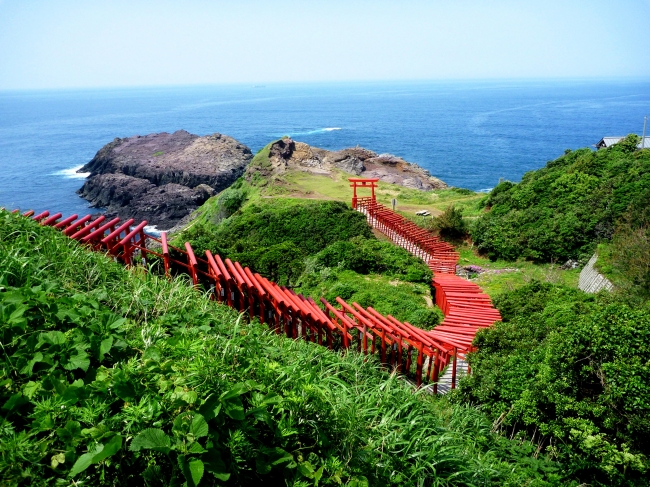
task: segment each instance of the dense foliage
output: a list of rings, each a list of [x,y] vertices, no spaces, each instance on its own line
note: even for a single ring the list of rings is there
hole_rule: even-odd
[[[247,197],[247,192],[243,187],[241,179],[234,184],[220,193],[217,199],[218,212],[216,216],[218,220],[229,217],[241,208]]]
[[[452,205],[451,205],[446,208],[444,212],[432,220],[432,227],[438,231],[441,237],[451,239],[457,239],[465,237],[467,234],[467,225],[463,218],[463,210]]]
[[[480,251],[492,258],[516,259],[520,257],[545,262],[554,260],[563,262],[570,258],[584,258],[592,252],[598,240],[611,238],[616,226],[624,215],[638,212],[631,209],[647,209],[650,198],[650,150],[636,151],[635,146],[636,136],[632,135],[609,148],[596,151],[587,148],[565,153],[562,157],[548,163],[545,168],[525,174],[519,185],[504,181],[494,188],[484,202],[488,211],[478,219],[472,231],[472,236]]]
[[[340,202],[324,201],[299,201],[283,199],[268,199],[263,207],[256,203],[251,204],[218,225],[198,224],[183,232],[179,240],[189,239],[195,249],[207,249],[248,266],[273,281],[294,287],[300,292],[317,300],[322,296],[334,303],[337,296],[364,306],[372,306],[380,312],[429,330],[440,322],[442,315],[432,304],[428,305],[425,297],[430,297],[431,272],[425,264],[404,250],[388,242],[378,240],[373,236],[364,216]]]
[[[413,392],[410,386],[378,369],[375,362],[353,352],[342,356],[317,345],[275,336],[257,324],[243,324],[233,311],[202,298],[186,281],[161,279],[140,270],[127,271],[102,255],[89,252],[51,228],[39,227],[35,222],[0,211],[0,330],[2,345],[0,360],[0,484],[10,486],[73,485],[77,486],[156,485],[481,485],[538,486],[558,484],[556,463],[534,456],[534,445],[511,441],[490,431],[491,423],[472,408],[449,406],[444,400]]]
[[[505,321],[478,334],[475,343],[479,350],[470,357],[473,375],[463,380],[456,399],[477,404],[511,435],[519,434],[538,442],[541,449],[561,461],[567,474],[598,485],[648,485],[650,439],[650,308],[633,309],[606,296],[593,297],[574,289],[534,282],[530,285],[494,299]]]
[[[284,284],[293,284],[304,270],[304,258],[317,253],[332,243],[360,236],[371,238],[372,234],[363,215],[348,208],[344,203],[331,201],[306,202],[274,199],[269,199],[263,204],[255,203],[217,225],[195,225],[183,233],[180,238],[190,240],[196,250],[202,253],[207,249],[228,257],[252,268],[274,281]]]
[[[427,307],[425,297],[430,297],[431,271],[404,250],[388,242],[357,237],[347,241],[341,241],[333,243],[306,261],[306,268],[299,281],[298,290],[303,294],[317,297],[322,296],[333,304],[338,296],[350,303],[355,302],[365,307],[371,306],[384,315],[390,315],[424,329],[431,329],[442,321],[443,314],[437,307]]]
[[[275,199],[261,204],[253,204],[240,214],[223,222],[217,229],[216,238],[220,245],[227,248],[258,249],[266,248],[285,242],[290,242],[307,255],[315,254],[333,242],[360,236],[371,237],[371,232],[364,215],[350,209],[346,204],[336,201],[296,201]]]
[[[428,284],[432,278],[431,271],[417,259],[413,258],[409,253],[389,242],[377,240],[373,238],[356,237],[350,240],[334,242],[315,255],[314,264],[317,269],[334,268],[341,270],[350,270],[360,274],[379,273],[404,280],[408,282]]]
[[[644,225],[637,227],[627,222],[618,226],[611,242],[600,244],[597,250],[598,256],[596,267],[602,273],[614,284],[614,292],[622,300],[633,306],[640,305],[650,301],[650,225]]]

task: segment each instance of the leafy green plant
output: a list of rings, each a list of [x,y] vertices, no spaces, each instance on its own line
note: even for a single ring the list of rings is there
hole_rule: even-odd
[[[0,357],[0,476],[3,485],[296,485],[553,485],[560,481],[557,463],[535,457],[534,444],[514,442],[491,432],[491,423],[478,411],[413,391],[411,387],[363,355],[352,353],[341,355],[312,343],[286,339],[255,323],[245,325],[234,311],[202,298],[186,279],[167,280],[137,268],[128,271],[101,254],[93,253],[59,233],[27,219],[0,210],[0,288],[2,348]]]
[[[426,264],[410,255],[407,251],[388,242],[378,240],[373,238],[356,237],[348,241],[338,241],[328,246],[314,256],[315,269],[320,270],[324,268],[336,268],[340,270],[350,270],[360,274],[368,274],[372,273],[390,276],[409,282],[430,284],[432,275]]]
[[[240,262],[271,279],[283,285],[295,285],[305,268],[305,258],[320,251],[332,243],[360,236],[371,238],[372,234],[364,216],[339,202],[272,200],[263,206],[251,204],[238,213],[223,221],[219,225],[195,224],[176,238],[177,245],[188,239],[196,251],[201,254],[207,249]],[[225,191],[240,191],[229,189]]]
[[[372,234],[363,215],[340,203],[315,201],[299,202],[288,200],[276,200],[264,207],[254,204],[216,226],[201,223],[193,225],[182,234],[180,238],[189,240],[195,249],[206,248],[249,267],[264,276],[280,284],[293,287],[318,301],[322,295],[334,303],[337,296],[349,298],[422,328],[430,329],[441,321],[441,314],[432,304],[428,305],[425,296],[431,299],[430,286],[432,275],[426,264],[395,245],[377,240]],[[346,286],[355,288],[356,292],[346,293]]]
[[[442,237],[452,239],[459,239],[465,237],[468,232],[467,226],[463,218],[463,210],[452,205],[450,205],[442,214],[437,217],[435,217],[432,224],[435,229],[437,229]]]
[[[605,296],[593,297],[573,289],[534,282],[528,286],[494,299],[505,321],[478,333],[475,341],[478,351],[469,357],[474,374],[461,381],[456,400],[473,402],[490,414],[496,425],[508,434],[537,441],[540,449],[560,460],[567,472],[595,485],[646,485],[650,450],[648,441],[650,404],[650,376],[647,364],[650,360],[650,312],[646,309],[632,309]]]
[[[217,199],[217,203],[220,209],[220,214],[221,218],[228,218],[241,208],[247,197],[247,194],[245,190],[233,185],[222,192]]]
[[[479,250],[493,259],[500,258],[511,260],[523,258],[539,262],[564,261],[570,258],[581,260],[590,256],[597,242],[609,240],[624,215],[634,209],[647,208],[650,197],[650,151],[633,151],[635,136],[629,136],[620,143],[595,152],[587,148],[569,152],[538,170],[525,174],[520,184],[503,181],[481,202],[487,210],[475,223],[471,231],[473,239]]]

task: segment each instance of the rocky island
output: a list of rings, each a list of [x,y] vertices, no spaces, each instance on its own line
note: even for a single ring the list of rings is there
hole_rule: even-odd
[[[242,175],[253,156],[249,148],[231,137],[217,133],[206,136],[193,135],[183,129],[172,133],[161,133],[123,138],[117,138],[100,149],[92,160],[82,167],[78,172],[90,172],[89,177],[78,193],[96,207],[104,207],[108,216],[118,215],[122,218],[145,220],[161,229],[171,228],[201,205],[210,197],[229,186]]]
[[[417,165],[390,154],[381,154],[359,147],[330,151],[285,138],[272,142],[260,151],[261,157],[254,157],[248,147],[229,136],[217,133],[206,136],[193,135],[182,129],[173,133],[159,133],[115,139],[100,149],[92,160],[78,171],[91,173],[78,193],[95,207],[105,208],[107,217],[116,216],[146,221],[163,231],[183,224],[192,212],[203,204],[207,199],[228,187],[242,175],[249,181],[257,177],[268,179],[293,171],[300,171],[327,176],[336,170],[368,178],[378,178],[382,181],[414,189],[426,191],[448,187],[445,183]]]

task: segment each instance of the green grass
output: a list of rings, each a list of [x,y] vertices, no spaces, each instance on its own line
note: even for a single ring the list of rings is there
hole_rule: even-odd
[[[341,355],[314,344],[276,336],[257,323],[244,324],[234,311],[203,298],[186,279],[168,280],[139,268],[128,271],[99,253],[92,253],[58,232],[21,217],[0,210],[0,331],[2,338],[0,389],[0,476],[3,485],[35,486],[56,485],[244,485],[456,485],[533,486],[556,485],[560,479],[558,465],[536,455],[534,443],[512,441],[491,432],[492,425],[483,414],[471,407],[450,405],[445,399],[414,392],[411,386],[380,369],[375,361],[353,352]]]
[[[203,253],[204,248],[239,262],[281,285],[287,285],[318,302],[322,296],[333,304],[338,296],[366,307],[371,306],[380,312],[428,330],[441,321],[441,314],[432,302],[430,281],[431,273],[424,263],[414,258],[404,250],[389,243],[377,241],[373,236],[363,216],[337,201],[305,200],[290,198],[274,198],[243,206],[240,211],[216,225],[202,223],[189,228],[172,242],[180,246],[183,240],[189,240],[197,252]]]
[[[508,261],[500,259],[493,261],[477,254],[475,247],[466,244],[456,247],[460,254],[459,266],[479,266],[486,271],[472,278],[472,281],[479,285],[485,293],[493,297],[504,292],[513,291],[534,281],[546,282],[553,284],[560,284],[577,289],[580,269],[564,270],[557,264],[536,264],[527,260]]]
[[[244,181],[238,184],[248,195],[241,211],[253,205],[263,206],[270,201],[279,208],[300,205],[306,200],[337,200],[350,204],[352,193],[348,180],[352,175],[334,169],[331,176],[318,175],[300,171],[289,171],[281,176],[268,179],[261,178],[251,183]],[[458,247],[461,254],[461,265],[478,265],[489,271],[480,275],[476,281],[490,295],[518,288],[536,279],[544,282],[561,283],[576,288],[579,270],[562,271],[557,264],[535,264],[522,260],[511,262],[500,260],[493,262],[479,256],[468,245]],[[431,217],[416,217],[415,212],[425,209],[434,215],[440,214],[450,205],[463,209],[464,219],[471,222],[484,212],[478,203],[485,198],[484,194],[453,188],[426,192],[407,188],[392,184],[380,182],[376,197],[379,202],[390,207],[392,198],[397,199],[397,211],[423,227]],[[215,216],[219,213],[218,197],[213,197],[197,210],[195,219],[189,226],[216,222]],[[256,155],[251,165],[266,169],[270,167],[268,160],[269,145]],[[308,294],[317,294],[316,288],[304,288]],[[327,295],[324,283],[318,288]],[[390,279],[386,279],[383,285],[387,285]]]
[[[321,175],[295,170],[290,170],[280,175],[269,175],[272,166],[269,160],[270,143],[257,153],[250,164],[245,180],[240,180],[233,185],[246,192],[246,200],[242,206],[242,210],[251,205],[264,205],[267,200],[281,200],[281,205],[294,205],[303,200],[334,200],[351,204],[352,192],[348,178],[356,176],[333,168],[331,175]],[[421,210],[427,210],[433,215],[441,214],[450,204],[463,209],[465,219],[472,221],[484,211],[479,209],[479,203],[486,195],[467,190],[453,188],[428,191],[421,191],[379,181],[376,195],[379,202],[391,208],[393,198],[397,200],[397,211],[414,220],[422,223],[422,219],[414,214]],[[207,223],[216,224],[220,221],[222,211],[218,203],[219,194],[207,200],[201,207],[196,210],[187,228]],[[366,195],[362,190],[358,196]]]
[[[441,213],[448,205],[454,205],[463,208],[468,216],[479,216],[478,203],[485,195],[478,193],[464,191],[460,192],[453,188],[428,191],[422,191],[380,181],[376,193],[377,201],[391,208],[393,198],[397,199],[397,209],[408,214],[413,214],[417,211],[427,209],[433,214]],[[352,192],[348,178],[356,176],[335,169],[331,176],[317,175],[305,172],[291,171],[277,180],[271,185],[274,189],[269,189],[267,194],[272,195],[277,192],[294,197],[321,199],[334,199],[350,203],[352,199]],[[367,196],[360,189],[359,196]]]
[[[405,321],[423,329],[431,329],[441,322],[444,314],[433,304],[429,284],[406,282],[388,276],[377,274],[359,274],[353,271],[324,268],[306,275],[302,277],[302,283],[296,290],[303,294],[312,297],[317,301],[322,296],[331,303],[336,304],[336,297],[340,297],[350,304],[355,302],[366,308],[371,306],[383,315],[390,315],[401,321]]]
[[[154,153],[153,152],[153,157],[157,157],[162,155],[165,153],[162,151],[158,151]]]
[[[613,261],[615,257],[611,243],[602,243],[597,246],[596,253],[599,255],[595,266],[599,272],[603,274],[607,278],[614,284],[619,284],[626,279],[616,268],[613,264]]]
[[[320,175],[297,170],[289,170],[283,174],[270,176],[268,174],[272,166],[269,160],[271,142],[257,153],[250,164],[246,177],[252,185],[250,194],[251,202],[261,198],[271,198],[280,197],[304,199],[337,200],[351,204],[352,192],[348,178],[357,176],[334,168],[330,175]],[[479,216],[478,203],[486,195],[466,190],[453,188],[429,191],[422,191],[380,181],[378,185],[377,198],[380,203],[390,206],[393,198],[397,199],[398,208],[409,214],[425,209],[437,215],[452,204],[464,208],[466,216]],[[358,196],[366,195],[362,190]]]

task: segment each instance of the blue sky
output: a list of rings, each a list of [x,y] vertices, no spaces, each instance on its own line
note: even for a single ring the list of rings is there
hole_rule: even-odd
[[[383,80],[603,77],[650,77],[650,0],[533,1],[523,0],[326,0],[240,0],[234,1],[202,0],[167,1],[131,0],[0,0],[0,89],[24,89],[242,83]]]

